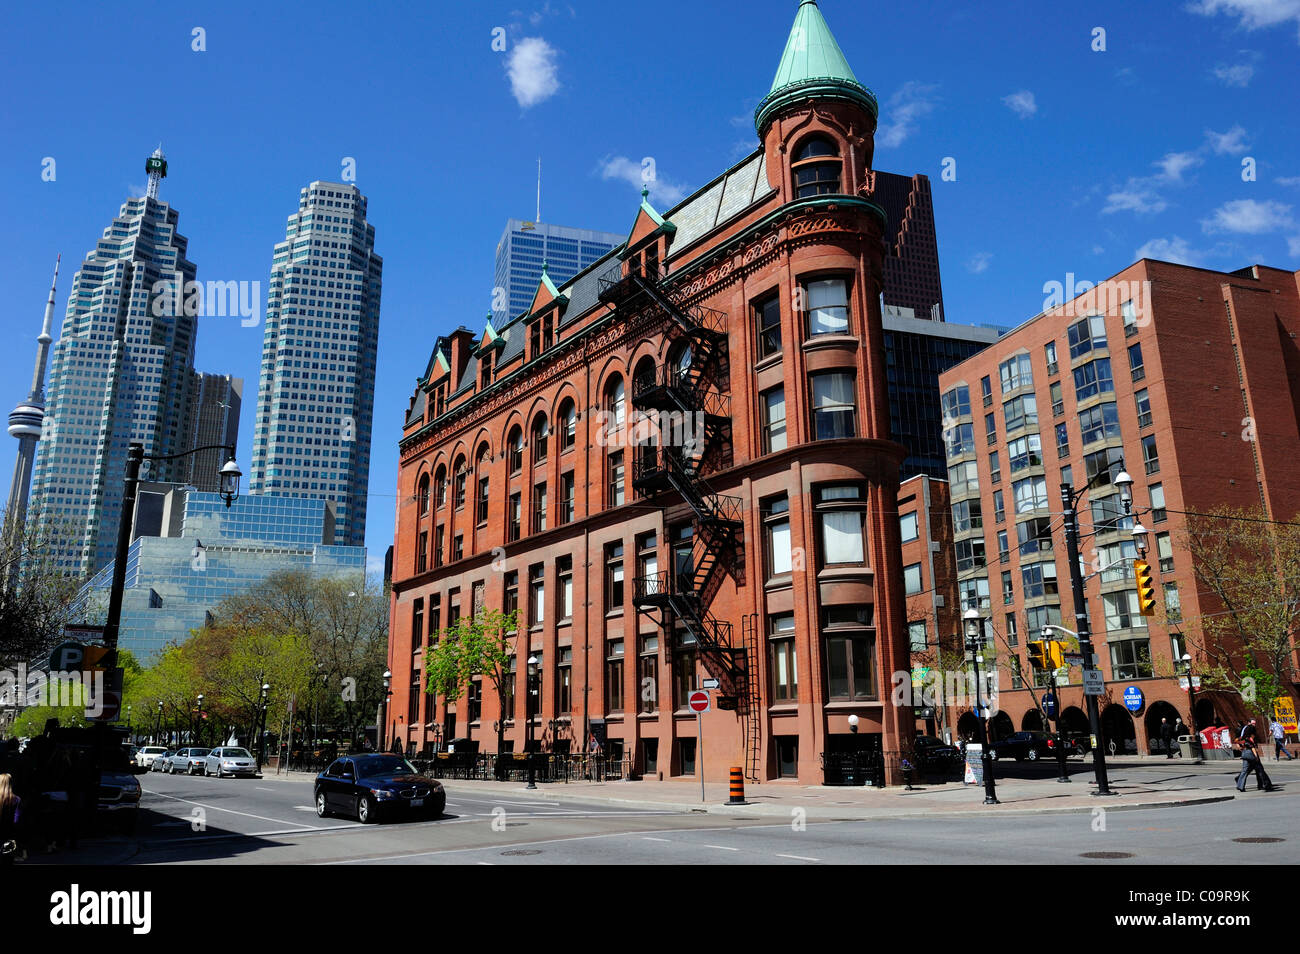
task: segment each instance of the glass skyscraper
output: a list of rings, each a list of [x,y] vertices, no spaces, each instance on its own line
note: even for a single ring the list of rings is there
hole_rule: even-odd
[[[366,551],[360,547],[335,546],[334,504],[319,498],[241,495],[228,510],[222,496],[185,487],[142,484],[135,524],[138,534],[128,552],[119,644],[147,665],[168,642],[182,642],[212,619],[220,600],[259,583],[278,570],[299,569],[323,575],[364,574]],[[107,605],[112,573],[111,562],[83,586],[78,597],[89,618],[97,618],[97,610]]]
[[[183,283],[195,280],[196,266],[186,258],[187,240],[177,232],[178,212],[156,198],[156,183],[151,195],[129,199],[75,274],[58,342],[54,346],[48,385],[43,434],[38,446],[29,516],[58,543],[52,558],[70,574],[89,575],[112,559],[120,515],[126,455],[129,442],[142,442],[146,454],[167,455],[185,450],[191,437],[191,387],[197,318],[179,305]],[[151,480],[183,480],[185,461],[154,463],[146,475]]]
[[[916,318],[911,308],[883,305],[887,385],[892,439],[906,447],[907,455],[899,473],[901,481],[922,474],[939,479],[947,479],[946,449],[938,382],[939,374],[991,345],[1006,330],[993,326],[976,326]]]
[[[541,276],[543,262],[547,265],[548,275],[558,287],[613,248],[624,243],[626,235],[509,219],[497,247],[494,284],[501,292],[494,293],[492,318],[496,327],[502,327],[505,321],[527,311],[531,305]]]
[[[288,217],[285,240],[275,246],[270,277],[249,491],[253,494],[334,501],[337,511],[334,543],[359,547],[364,544],[374,385],[382,278],[382,258],[374,253],[374,227],[366,222],[366,199],[355,186],[318,181],[301,190],[298,212]]]

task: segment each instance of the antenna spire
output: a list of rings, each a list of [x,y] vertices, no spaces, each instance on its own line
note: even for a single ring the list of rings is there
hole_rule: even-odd
[[[157,200],[160,182],[167,174],[167,163],[161,147],[161,142],[152,154],[146,161],[146,171],[149,177],[148,185],[146,193],[147,197]]]

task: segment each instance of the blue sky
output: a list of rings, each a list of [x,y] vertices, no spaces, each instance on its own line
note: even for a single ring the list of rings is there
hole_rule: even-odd
[[[532,217],[537,156],[544,160],[542,218],[561,224],[625,232],[637,207],[642,158],[653,157],[657,176],[651,198],[663,209],[757,146],[751,112],[770,84],[797,6],[794,0],[637,4],[357,3],[181,5],[145,1],[130,4],[54,3],[11,6],[0,41],[0,163],[10,207],[0,243],[6,347],[0,357],[8,407],[25,396],[53,259],[65,254],[55,320],[61,320],[73,271],[127,196],[144,190],[143,160],[161,140],[171,167],[161,195],[177,209],[200,280],[261,281],[263,303],[272,250],[304,184],[340,177],[345,157],[353,157],[385,264],[367,543],[377,561],[392,538],[399,423],[435,336],[463,323],[478,329],[491,303],[494,249],[507,217]],[[1255,263],[1300,268],[1300,155],[1295,116],[1300,79],[1300,3],[1295,0],[1199,0],[1193,3],[875,3],[823,0],[821,8],[858,77],[881,101],[875,167],[932,177],[947,316],[954,321],[1015,325],[1041,310],[1046,282],[1105,278],[1144,255],[1227,270]],[[247,472],[262,329],[213,317],[200,320],[197,366],[246,378],[240,461]],[[16,441],[0,444],[0,469],[11,474]]]

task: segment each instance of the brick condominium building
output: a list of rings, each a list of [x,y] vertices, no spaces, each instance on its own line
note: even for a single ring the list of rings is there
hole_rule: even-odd
[[[1101,701],[1103,731],[1119,752],[1158,750],[1161,718],[1189,720],[1188,696],[1176,677],[1175,660],[1198,651],[1186,638],[1202,614],[1220,610],[1199,592],[1188,553],[1177,545],[1186,514],[1224,507],[1261,508],[1274,520],[1291,520],[1300,499],[1300,374],[1298,273],[1258,266],[1227,273],[1142,259],[1092,290],[1026,321],[985,351],[941,374],[959,598],[963,609],[978,606],[992,633],[1002,680],[996,731],[1041,728],[1041,674],[1031,675],[1023,647],[1049,623],[1073,626],[1074,609],[1062,527],[1061,482],[1080,488],[1097,478],[1078,509],[1089,616],[1108,691]],[[1134,580],[1132,519],[1124,515],[1113,479],[1123,468],[1134,478],[1133,505],[1149,536],[1148,555],[1163,611],[1150,619],[1139,614]],[[1070,687],[1060,690],[1066,728],[1087,733],[1079,667],[1074,667]],[[1220,724],[1237,713],[1231,696],[1209,693],[1197,699],[1196,725]],[[1130,687],[1135,711],[1124,705]]]
[[[524,750],[527,658],[537,658],[540,689],[533,721],[542,750],[580,752],[593,734],[646,775],[724,778],[730,766],[743,765],[752,778],[822,779],[822,753],[900,750],[913,728],[889,703],[890,673],[909,668],[896,499],[903,448],[890,440],[880,304],[886,224],[872,169],[877,100],[854,76],[814,1],[801,4],[772,88],[755,112],[760,148],[672,209],[660,213],[643,197],[624,244],[559,287],[544,273],[528,311],[503,325],[440,337],[413,396],[401,440],[390,665],[394,689],[383,734],[417,753],[462,736],[493,752],[500,727],[506,750]],[[424,692],[424,650],[455,619],[485,606],[519,610],[510,690],[500,706],[490,681],[475,680],[458,700]],[[719,680],[704,721],[702,758],[686,696],[706,679]]]

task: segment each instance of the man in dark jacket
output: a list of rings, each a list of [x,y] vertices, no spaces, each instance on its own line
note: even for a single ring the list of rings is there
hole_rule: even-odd
[[[1175,729],[1173,724],[1166,718],[1162,718],[1160,729],[1160,736],[1164,745],[1167,755],[1167,759],[1174,759],[1174,754],[1173,746],[1175,735]]]

